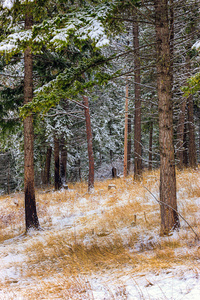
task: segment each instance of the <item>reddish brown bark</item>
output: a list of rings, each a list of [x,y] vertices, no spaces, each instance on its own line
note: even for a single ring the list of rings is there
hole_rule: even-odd
[[[66,143],[64,138],[61,138],[61,150],[60,148],[61,155],[60,172],[61,182],[63,185],[66,184],[66,174],[67,166],[66,168],[67,162],[67,154]]]
[[[140,64],[139,43],[139,31],[138,22],[134,20],[133,27],[133,35],[134,57],[134,62],[135,72],[134,76],[135,86],[135,104],[134,125],[134,180],[139,180],[141,179],[142,171],[142,155],[141,134],[141,103],[140,76]]]
[[[43,184],[47,185],[48,184],[50,183],[50,168],[51,162],[52,148],[50,145],[47,149],[46,157],[45,166],[43,178]]]
[[[188,125],[186,122],[184,125],[184,129],[183,144],[184,145],[183,152],[183,163],[184,167],[188,167],[189,163],[188,152]]]
[[[183,99],[182,104],[181,102],[179,116],[177,128],[177,153],[178,163],[177,165],[180,170],[183,169],[184,165],[184,149],[186,145],[185,146],[184,139],[184,133],[185,119],[186,103],[186,99]]]
[[[152,120],[149,124],[149,161],[148,170],[151,171],[152,169],[152,153],[153,137],[153,123]]]
[[[59,190],[61,186],[60,173],[60,168],[59,151],[59,141],[55,134],[54,136],[54,184],[55,190]]]
[[[35,196],[34,177],[34,141],[33,120],[33,116],[31,115],[24,119],[24,182],[25,204],[25,215],[26,231],[32,228],[39,229],[39,223],[37,215],[36,206]],[[33,62],[31,50],[28,46],[24,53],[24,65],[25,69],[24,78],[24,104],[32,101],[33,95],[33,77],[32,79]],[[30,29],[32,26],[32,16],[30,12],[27,12],[25,18],[25,29]]]
[[[125,122],[124,139],[124,177],[128,176],[127,175],[127,166],[128,154],[127,150],[128,142],[128,80],[127,78],[126,86],[126,90],[125,107]]]
[[[83,98],[84,109],[85,113],[86,127],[87,141],[88,151],[89,167],[88,186],[88,191],[90,191],[93,187],[94,189],[94,158],[93,151],[92,134],[91,125],[89,108],[89,104],[88,97],[86,96],[82,96]]]
[[[176,185],[175,164],[173,140],[173,120],[172,97],[172,89],[171,66],[171,57],[169,39],[170,34],[169,30],[168,9],[168,0],[154,0],[156,28],[157,52],[157,79],[158,99],[159,121],[159,135],[160,157],[160,197],[161,205],[160,203],[161,213],[161,235],[168,235],[173,230],[180,226],[179,219],[177,212]]]
[[[130,173],[131,165],[131,143],[132,145],[131,140],[131,116],[129,113],[128,118],[128,138],[127,153],[127,171],[128,175]]]
[[[188,131],[189,139],[189,147],[188,151],[189,161],[189,167],[193,168],[197,168],[197,160],[195,138],[195,129],[194,120],[193,103],[193,99],[192,95],[190,96],[189,96],[187,100],[188,104],[188,125],[189,133]]]
[[[193,98],[191,94],[187,99],[184,99],[180,107],[180,113],[178,126],[177,130],[178,148],[178,159],[179,157],[178,167],[182,170],[184,166],[188,166],[192,168],[197,168],[197,156],[196,151],[195,136],[194,115],[193,102]],[[187,70],[187,74],[189,78],[190,75],[190,68],[191,68],[189,55],[188,54],[186,58],[187,64],[186,63]],[[187,120],[187,127],[185,124],[185,120]],[[187,115],[186,112],[186,107],[187,109]],[[185,138],[184,136],[185,133]]]

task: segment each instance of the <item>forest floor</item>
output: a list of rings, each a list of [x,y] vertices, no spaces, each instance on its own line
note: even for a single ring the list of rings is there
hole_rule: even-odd
[[[160,237],[160,212],[159,205],[148,191],[154,194],[158,199],[159,187],[159,171],[145,172],[141,183],[134,183],[131,177],[95,182],[95,187],[92,193],[88,194],[86,183],[69,184],[69,189],[56,192],[52,190],[38,190],[36,195],[38,214],[42,231],[30,231],[27,235],[23,235],[24,229],[24,204],[23,193],[0,196],[0,299],[16,300],[21,299],[29,300],[40,299],[92,299],[96,300],[125,299],[161,299],[194,300],[200,299],[200,244],[192,230],[185,221],[181,219],[181,230],[167,237]],[[187,170],[177,173],[177,184],[178,210],[191,226],[196,233],[200,236],[200,170],[193,171]],[[109,184],[116,185],[109,189]]]

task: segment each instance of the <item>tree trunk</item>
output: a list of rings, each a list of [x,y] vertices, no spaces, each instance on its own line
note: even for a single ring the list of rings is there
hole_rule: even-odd
[[[66,169],[67,163],[67,152],[65,139],[62,136],[61,141],[61,158],[60,171],[61,181],[62,185],[65,185],[66,183],[66,173],[67,167]]]
[[[152,171],[152,153],[153,137],[153,123],[154,122],[150,121],[149,126],[149,161],[148,170],[151,171]]]
[[[184,149],[186,145],[184,143],[184,135],[185,119],[186,103],[186,99],[183,99],[182,104],[181,102],[179,117],[177,128],[177,153],[178,163],[177,165],[180,170],[182,170],[184,166]]]
[[[139,43],[139,31],[138,22],[134,20],[133,27],[133,35],[134,57],[134,63],[135,73],[134,77],[135,85],[135,104],[134,125],[134,180],[139,180],[141,179],[142,171],[142,156],[141,135],[141,107],[140,76],[140,64]]]
[[[168,15],[168,0],[154,0],[156,28],[157,52],[157,79],[158,99],[159,121],[159,136],[160,158],[160,197],[161,205],[160,203],[161,213],[161,235],[168,235],[173,230],[180,227],[179,218],[177,212],[176,186],[175,163],[173,141],[173,120],[172,97],[172,88],[171,67],[170,56],[171,58],[169,38],[170,38]]]
[[[110,121],[108,122],[109,132],[110,136],[112,136],[112,128],[111,124],[112,126],[112,121]],[[111,165],[113,162],[113,151],[114,150],[110,149],[110,157]]]
[[[89,106],[88,97],[86,96],[82,96],[83,98],[83,103],[85,107],[84,109],[85,113],[86,127],[87,140],[88,150],[89,168],[88,187],[88,191],[90,191],[93,187],[94,189],[94,158],[93,151],[92,134],[90,117]]]
[[[189,163],[188,150],[188,123],[185,123],[184,126],[183,144],[184,145],[183,152],[183,163],[184,167],[188,167]]]
[[[50,184],[50,167],[51,163],[52,147],[50,146],[47,148],[46,159],[44,173],[44,177],[43,184],[48,185],[46,184]]]
[[[125,107],[125,122],[124,139],[124,177],[128,176],[127,175],[127,162],[128,156],[127,158],[128,151],[127,153],[128,137],[128,79],[127,77],[126,84],[126,90]]]
[[[193,97],[191,94],[187,99],[188,117],[188,139],[189,143],[188,145],[188,149],[189,167],[194,169],[197,168],[197,157],[195,139],[195,131],[194,118]],[[188,79],[191,75],[191,48],[192,46],[191,39],[194,39],[195,35],[195,30],[197,30],[197,21],[191,20],[189,31],[187,33],[187,38],[189,38],[189,41],[186,48],[187,50],[186,62],[187,74]],[[198,10],[195,4],[193,12],[194,14],[198,13]]]
[[[77,177],[80,182],[82,180],[81,169],[81,162],[80,157],[77,161]]]
[[[189,141],[189,149],[188,155],[189,153],[189,167],[193,168],[193,169],[197,168],[196,150],[195,137],[195,127],[194,122],[193,105],[193,99],[192,95],[190,96],[189,96],[187,100],[188,102],[188,117]]]
[[[127,171],[128,175],[130,173],[131,165],[131,116],[129,113],[128,118],[128,138],[127,153]]]
[[[174,59],[174,0],[170,0],[169,17],[169,30],[170,37],[169,35],[170,41],[169,39],[170,45],[170,64],[171,86],[171,91],[172,97],[173,99],[173,77],[174,69],[173,65]]]
[[[26,232],[31,228],[39,229],[39,221],[37,216],[35,196],[34,175],[34,139],[33,120],[33,116],[31,115],[24,119],[24,182],[25,204],[25,214]],[[24,104],[32,101],[33,95],[33,81],[32,76],[33,62],[31,50],[28,46],[24,53],[24,66],[25,70],[24,77]],[[31,13],[27,11],[25,17],[25,30],[31,29],[32,25],[32,17]]]
[[[54,135],[54,184],[55,190],[59,190],[61,186],[60,173],[60,169],[59,152],[59,142],[58,138]]]
[[[198,122],[198,135],[199,133],[198,142],[198,149],[199,147],[198,152],[198,162],[200,162],[200,117],[199,115]]]
[[[7,178],[7,193],[9,196],[10,192],[10,160],[9,158],[8,163]]]

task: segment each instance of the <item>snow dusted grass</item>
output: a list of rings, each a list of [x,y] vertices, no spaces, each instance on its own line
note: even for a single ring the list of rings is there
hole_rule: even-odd
[[[86,183],[69,184],[69,190],[62,190],[58,192],[38,190],[36,196],[39,220],[43,230],[38,232],[31,231],[26,236],[22,235],[24,231],[24,214],[23,193],[18,193],[0,198],[1,203],[0,210],[0,299],[93,299],[97,300],[110,299],[190,299],[195,300],[200,298],[200,272],[199,268],[200,256],[200,246],[193,233],[185,222],[181,219],[181,229],[168,237],[159,237],[160,215],[159,205],[144,187],[145,185],[158,199],[159,183],[159,171],[150,172],[145,172],[141,183],[134,183],[131,177],[96,182],[94,191],[89,194]],[[199,171],[186,170],[177,174],[177,190],[179,211],[188,221],[196,232],[200,235],[200,225],[199,213],[200,199],[200,175]],[[116,188],[108,189],[108,184],[115,184]]]

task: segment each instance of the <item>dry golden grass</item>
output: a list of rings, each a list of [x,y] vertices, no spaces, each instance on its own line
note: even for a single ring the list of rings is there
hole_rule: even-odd
[[[179,170],[177,173],[177,189],[179,190],[180,196],[184,197],[193,198],[199,198],[200,196],[200,181],[199,174],[200,176],[199,170],[192,170],[185,169],[185,170],[180,172]]]
[[[16,262],[15,266],[18,270],[23,281],[32,280],[31,287],[17,284],[13,287],[13,283],[7,281],[1,288],[9,287],[14,297],[18,290],[24,299],[55,299],[55,294],[57,299],[94,299],[88,278],[91,274],[108,272],[117,269],[122,273],[144,272],[148,270],[160,270],[183,264],[194,266],[196,261],[200,256],[199,249],[193,234],[186,224],[182,223],[182,229],[172,236],[163,238],[159,237],[159,226],[160,222],[159,205],[144,187],[145,186],[153,193],[158,193],[159,179],[159,171],[145,172],[141,183],[133,182],[132,177],[96,182],[94,192],[87,193],[87,183],[83,182],[69,185],[69,189],[57,192],[38,190],[36,196],[39,220],[44,230],[15,241],[7,241],[10,248],[14,247],[27,258],[25,263]],[[196,232],[200,234],[198,211],[199,207],[196,199],[200,197],[199,178],[199,171],[185,170],[177,173],[177,184],[180,201],[179,206],[184,217],[188,217]],[[2,242],[23,232],[24,228],[24,211],[23,194],[19,193],[1,197],[0,240]],[[114,295],[106,286],[110,299],[125,299],[126,293],[122,284],[119,289],[118,294]],[[116,188],[108,190],[109,183],[115,184]],[[67,219],[70,223],[65,223]]]

